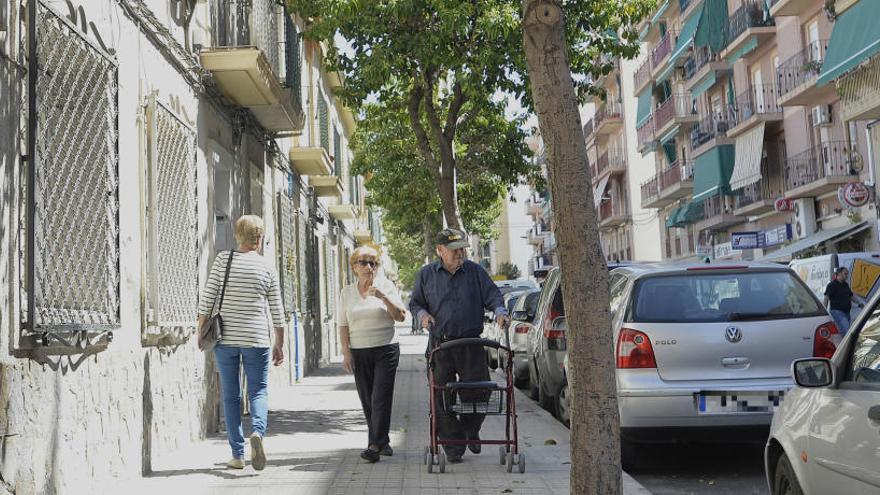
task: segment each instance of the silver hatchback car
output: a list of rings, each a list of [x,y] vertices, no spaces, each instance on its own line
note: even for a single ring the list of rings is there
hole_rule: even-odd
[[[789,268],[771,264],[748,263],[740,265],[697,264],[687,265],[648,265],[615,269],[611,274],[610,285],[622,440],[625,458],[638,441],[666,441],[684,439],[694,432],[697,439],[704,438],[705,429],[721,427],[738,438],[749,430],[765,435],[773,413],[793,385],[789,372],[791,360],[811,356],[831,357],[839,340],[837,329],[815,295]]]

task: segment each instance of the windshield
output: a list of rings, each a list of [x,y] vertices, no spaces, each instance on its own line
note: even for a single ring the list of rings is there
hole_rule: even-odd
[[[632,322],[720,322],[775,319],[823,315],[824,311],[810,291],[790,273],[781,272],[770,272],[695,274],[653,277],[640,280],[634,292]]]

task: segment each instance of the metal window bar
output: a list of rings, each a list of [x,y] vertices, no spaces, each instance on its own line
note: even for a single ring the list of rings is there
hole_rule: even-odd
[[[198,220],[196,162],[196,131],[152,96],[147,105],[148,138],[147,201],[147,243],[149,247],[147,270],[147,321],[150,326],[194,328],[198,302]]]
[[[279,25],[283,7],[275,0],[215,0],[211,6],[211,12],[213,28],[212,33],[212,47],[240,47],[251,46],[259,48],[265,56],[274,73],[280,76],[285,73],[282,66],[281,45],[287,39],[282,39]]]
[[[333,133],[333,142],[334,152],[333,159],[336,170],[336,175],[341,177],[345,172],[342,165],[340,134],[334,126]]]
[[[285,11],[284,19],[285,35],[285,86],[291,89],[296,101],[300,101],[300,107],[301,105],[302,84],[301,77],[302,70],[301,61],[301,45],[300,34],[289,12]]]
[[[813,80],[818,76],[825,54],[828,44],[828,40],[820,40],[810,43],[800,52],[784,61],[777,69],[777,87],[779,96],[783,96],[796,89],[806,82]]]
[[[30,53],[29,84],[27,208],[25,237],[27,249],[22,287],[27,287],[27,309],[24,313],[24,327],[31,332],[43,332],[43,343],[47,344],[48,335],[67,345],[77,339],[60,338],[54,331],[78,331],[81,337],[91,331],[102,333],[119,326],[118,141],[118,67],[114,58],[88,39],[66,19],[41,1],[29,2],[28,46]]]
[[[282,192],[278,192],[279,213],[278,217],[279,245],[278,253],[279,259],[279,272],[282,295],[282,301],[286,312],[293,312],[296,306],[297,294],[297,255],[295,206],[293,200]]]
[[[320,144],[328,154],[331,153],[329,139],[329,111],[327,103],[324,97],[323,92],[319,90],[318,95],[318,111]],[[333,173],[335,174],[335,169]]]
[[[746,2],[732,14],[730,15],[726,29],[726,45],[732,42],[747,30],[754,27],[772,26],[776,23],[773,18],[769,15],[769,11],[766,7],[764,0],[751,0]]]

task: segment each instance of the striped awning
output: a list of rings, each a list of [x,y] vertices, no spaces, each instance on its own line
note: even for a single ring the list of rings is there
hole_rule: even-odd
[[[597,211],[601,203],[602,197],[604,195],[607,185],[610,176],[606,175],[606,176],[602,178],[594,191],[594,203]]]
[[[763,151],[764,132],[765,124],[762,122],[756,127],[741,135],[736,139],[734,168],[730,180],[730,186],[731,190],[737,190],[761,180],[761,159]]]

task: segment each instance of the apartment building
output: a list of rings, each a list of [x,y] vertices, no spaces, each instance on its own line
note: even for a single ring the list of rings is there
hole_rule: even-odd
[[[302,374],[338,353],[332,307],[339,287],[351,280],[347,256],[358,242],[382,242],[379,218],[364,208],[362,180],[348,173],[352,157],[348,145],[356,121],[332,91],[344,81],[321,64],[326,48],[300,37],[305,21],[274,0],[174,2],[139,0],[0,0],[0,288],[0,378],[5,392],[0,399],[3,486],[14,493],[97,493],[106,481],[149,473],[156,458],[217,428],[220,417],[218,379],[212,357],[197,350],[194,335],[199,292],[217,251],[233,247],[232,224],[241,214],[260,214],[266,222],[265,255],[277,264],[287,318],[286,364],[271,370],[273,386],[293,384]]]
[[[856,183],[873,187],[874,175],[865,123],[846,116],[834,86],[822,82],[826,59],[837,27],[823,0],[667,0],[640,27],[649,54],[633,76],[638,99],[637,144],[640,153],[655,152],[656,173],[640,186],[641,206],[656,209],[663,220],[663,259],[700,258],[725,259],[784,259],[808,253],[876,249],[876,209],[872,201],[838,199],[841,186]]]

